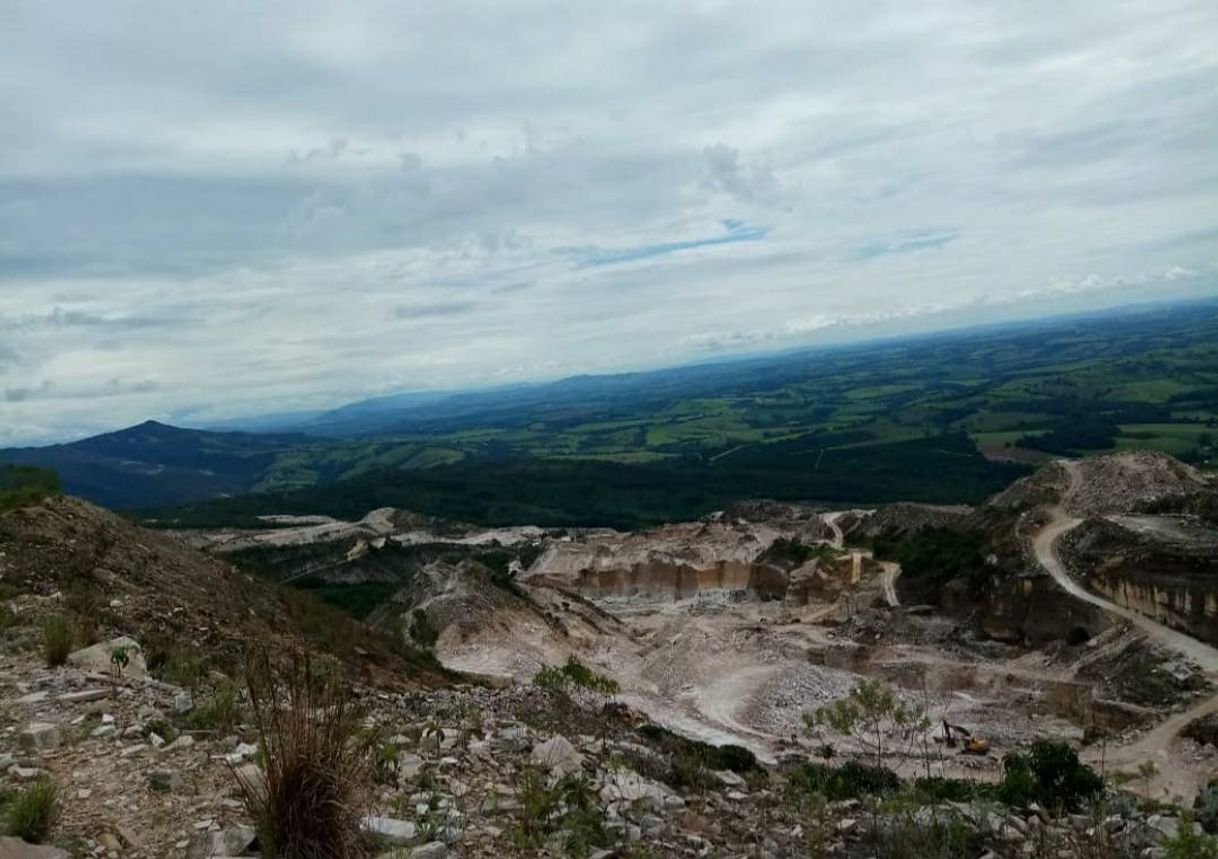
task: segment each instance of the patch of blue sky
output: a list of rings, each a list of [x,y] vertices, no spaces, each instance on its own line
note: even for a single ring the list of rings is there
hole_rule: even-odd
[[[727,219],[722,222],[726,230],[726,234],[705,238],[649,244],[623,248],[607,248],[592,246],[565,249],[564,253],[574,256],[581,266],[601,266],[627,262],[705,247],[763,240],[769,232],[768,228],[750,226],[739,220]]]

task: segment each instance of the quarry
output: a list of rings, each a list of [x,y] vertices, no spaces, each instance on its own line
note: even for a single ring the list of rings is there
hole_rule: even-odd
[[[882,836],[888,855],[912,855],[897,834],[915,823],[838,795],[812,813],[795,785],[836,761],[870,762],[907,784],[963,786],[973,798],[919,807],[915,816],[946,814],[996,857],[1070,856],[1097,838],[1120,840],[1131,852],[1096,855],[1152,855],[1187,822],[1177,811],[1218,773],[1218,651],[1215,647],[1215,488],[1203,475],[1161,454],[1130,453],[1050,463],[976,507],[899,504],[837,509],[764,501],[738,504],[700,519],[627,532],[604,528],[480,527],[383,507],[354,519],[268,514],[253,527],[182,531],[147,530],[77,499],[59,497],[0,517],[0,578],[10,590],[0,709],[12,722],[0,736],[0,755],[16,788],[52,777],[68,792],[61,825],[81,840],[20,856],[263,856],[239,780],[263,778],[261,745],[230,679],[250,672],[250,645],[330,664],[356,678],[349,692],[383,761],[360,825],[388,859],[458,856],[867,856]],[[1047,739],[1062,744],[1111,785],[1134,785],[1144,807],[1108,812],[1104,819],[995,805],[977,791],[1006,789],[1007,762]],[[874,736],[835,730],[821,716],[870,688],[891,691],[894,706],[917,717]],[[94,620],[96,642],[48,668],[35,647],[39,626],[65,611]],[[377,594],[358,622],[298,591]],[[568,791],[573,783],[590,797],[546,800],[544,826],[529,815],[538,790]],[[556,692],[571,677],[585,677],[583,692]],[[120,650],[125,663],[117,670],[105,657]]]
[[[359,521],[278,522],[256,532],[193,533],[187,539],[220,555],[245,547],[330,544],[332,558],[311,568],[333,582],[381,576],[368,557],[390,546],[498,547],[512,554],[529,545],[526,561],[512,560],[510,589],[490,584],[476,559],[431,560],[369,620],[408,637],[421,616],[437,633],[433,650],[445,666],[499,683],[528,683],[541,667],[576,658],[618,682],[621,701],[671,730],[708,742],[740,744],[770,762],[812,753],[821,741],[806,731],[802,715],[845,695],[862,678],[881,678],[928,715],[932,724],[921,755],[934,757],[947,772],[997,779],[1002,755],[1044,735],[1085,742],[1084,757],[1111,768],[1156,762],[1155,790],[1185,797],[1207,779],[1218,752],[1179,735],[1186,724],[1217,709],[1212,680],[1218,675],[1216,567],[1218,530],[1205,515],[1215,491],[1200,474],[1160,454],[1121,454],[1084,461],[1051,463],[978,508],[896,504],[879,508],[831,510],[768,502],[746,503],[699,520],[628,533],[608,529],[474,528],[378,509]],[[950,580],[936,593],[903,575],[900,563],[874,549],[921,533],[983,533],[987,552],[970,585]],[[946,744],[953,728],[983,740],[988,753],[963,755]]]

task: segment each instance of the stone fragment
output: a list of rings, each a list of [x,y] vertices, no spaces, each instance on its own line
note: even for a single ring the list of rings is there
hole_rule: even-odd
[[[550,739],[536,745],[532,750],[530,758],[533,763],[552,773],[559,775],[565,775],[572,774],[581,770],[583,765],[583,757],[563,735],[556,735]]]
[[[127,662],[121,673],[125,677],[142,678],[147,677],[147,669],[142,649],[134,639],[123,636],[72,652],[67,658],[67,664],[81,669],[106,674],[112,673],[113,668],[112,655],[115,650],[121,648],[126,652]]]
[[[364,818],[362,827],[365,832],[379,837],[392,846],[408,846],[414,842],[417,836],[417,830],[414,823],[386,817],[374,816]]]
[[[42,722],[32,722],[20,733],[19,740],[22,747],[33,750],[44,751],[56,748],[60,743],[60,733],[58,727],[54,724]]]

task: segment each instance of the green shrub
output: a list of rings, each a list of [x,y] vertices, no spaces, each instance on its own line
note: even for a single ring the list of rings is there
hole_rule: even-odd
[[[672,756],[668,772],[664,779],[669,785],[680,790],[698,792],[706,790],[715,785],[716,779],[708,767],[706,754],[697,749],[687,748],[676,752]]]
[[[927,816],[911,811],[905,811],[888,818],[880,825],[869,826],[863,830],[862,843],[866,850],[864,854],[882,859],[971,859],[978,856],[987,855],[981,834],[955,814],[937,813]]]
[[[225,682],[215,687],[206,701],[199,703],[186,715],[186,722],[193,728],[197,730],[226,732],[231,730],[241,721],[242,711],[237,687],[233,683]]]
[[[902,784],[896,773],[887,767],[866,765],[856,762],[848,762],[839,768],[817,763],[806,763],[792,772],[788,781],[790,787],[798,792],[820,794],[833,801],[856,799],[865,796],[886,796],[896,793]]]
[[[409,631],[412,640],[421,647],[428,649],[434,648],[439,636],[439,632],[423,609],[415,608],[411,614],[411,620]]]
[[[1211,781],[1199,790],[1193,804],[1193,811],[1196,819],[1207,833],[1218,834],[1218,781]]]
[[[50,615],[43,620],[44,653],[47,665],[51,667],[63,666],[73,649],[74,639],[73,631],[67,619],[60,615]]]
[[[1197,833],[1194,828],[1192,816],[1186,812],[1180,817],[1176,834],[1164,840],[1161,845],[1165,859],[1218,859],[1218,840],[1211,836]]]
[[[1076,752],[1061,741],[1037,740],[1027,753],[1011,753],[1003,759],[1003,778],[997,787],[997,797],[1008,805],[1024,807],[1034,801],[1046,808],[1062,811],[1077,811],[1088,801],[1103,793],[1103,781],[1091,767],[1081,763]]]
[[[545,780],[535,769],[524,769],[517,782],[517,796],[521,805],[517,825],[509,835],[516,847],[532,854],[547,842],[553,834],[561,832],[566,856],[587,857],[597,848],[608,846],[612,840],[603,825],[604,811],[596,801],[596,793],[590,780],[585,775],[566,775],[552,786],[548,786]]]
[[[960,779],[932,776],[915,779],[913,786],[916,797],[927,804],[943,802],[969,802],[975,799],[992,795],[993,791],[990,786]]]
[[[889,749],[889,737],[910,737],[926,730],[930,724],[923,709],[907,704],[892,688],[877,680],[863,679],[845,696],[803,716],[807,731],[819,735],[826,731],[851,738],[866,750],[875,768],[882,768]]]
[[[613,678],[597,673],[571,655],[563,666],[545,666],[536,673],[533,682],[539,687],[589,704],[604,703],[605,698],[615,695],[620,691],[619,685]]]
[[[39,843],[45,840],[59,813],[59,789],[55,782],[46,777],[41,777],[14,797],[6,812],[7,830],[9,834],[30,843]]]
[[[711,746],[707,764],[714,770],[727,770],[739,774],[743,774],[760,769],[760,765],[753,752],[742,746],[731,744],[726,744],[722,746]]]
[[[810,546],[803,543],[797,538],[787,538],[779,537],[772,542],[761,554],[757,559],[758,563],[767,562],[781,566],[798,567],[814,557],[833,552],[828,547],[820,546]]]
[[[64,604],[73,617],[76,626],[77,638],[85,645],[96,643],[100,638],[100,621],[107,607],[101,586],[91,577],[75,578],[64,591]]]

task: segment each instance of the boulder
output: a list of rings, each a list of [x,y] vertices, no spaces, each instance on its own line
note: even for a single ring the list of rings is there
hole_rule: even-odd
[[[579,772],[583,766],[583,757],[569,741],[563,735],[557,735],[533,747],[531,754],[531,761],[536,765],[554,774],[561,776]]]
[[[196,842],[191,852],[192,856],[198,859],[210,859],[210,857],[232,857],[243,856],[254,843],[257,837],[254,829],[248,826],[236,825],[215,831],[203,833],[200,840]]]
[[[120,647],[126,651],[127,663],[121,674],[127,677],[143,678],[148,676],[147,668],[142,649],[137,641],[129,637],[123,636],[72,652],[67,659],[68,664],[83,670],[109,674],[114,668],[111,658],[113,652]]]
[[[22,747],[32,750],[45,751],[56,748],[60,743],[60,733],[57,726],[51,723],[35,722],[29,724],[20,734],[19,741]]]
[[[675,808],[683,807],[684,803],[681,798],[659,783],[647,779],[631,771],[616,771],[608,777],[600,791],[601,800],[606,803],[619,803],[627,806],[639,803],[655,810],[660,810],[666,807]]]
[[[376,836],[392,846],[408,846],[416,840],[417,830],[414,823],[391,818],[375,816],[368,816],[363,821],[362,827],[365,832]]]

